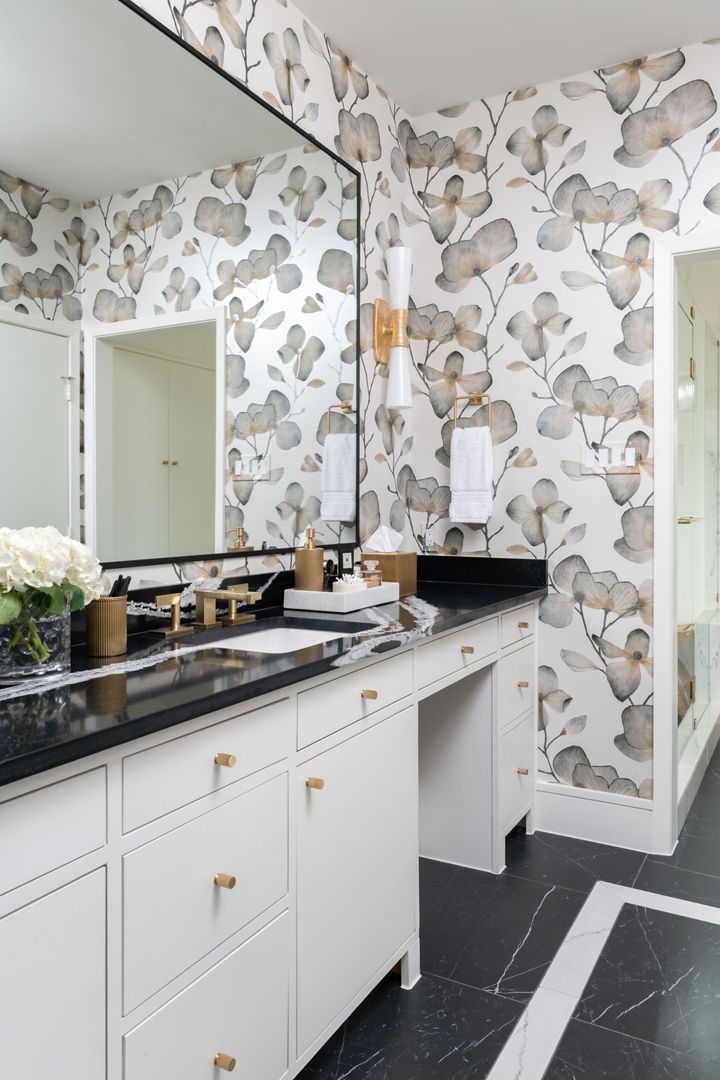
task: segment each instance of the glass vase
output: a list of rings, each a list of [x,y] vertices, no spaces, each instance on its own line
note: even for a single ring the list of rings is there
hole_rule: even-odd
[[[26,679],[64,672],[70,670],[70,608],[68,604],[60,614],[40,617],[23,616],[6,624],[0,625],[0,685],[12,684]]]

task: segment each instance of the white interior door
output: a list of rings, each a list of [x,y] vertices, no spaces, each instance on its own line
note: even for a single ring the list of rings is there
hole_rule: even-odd
[[[77,352],[77,332],[35,319],[22,320],[19,316],[3,313],[0,318],[0,454],[3,463],[0,469],[0,525],[12,528],[53,525],[65,534],[79,537],[77,506],[77,480],[72,480],[78,456],[76,416],[79,392],[75,356]]]
[[[215,501],[217,484],[215,478],[215,370],[182,363],[169,363],[169,486],[169,528],[173,549],[177,554],[210,553],[215,552]]]

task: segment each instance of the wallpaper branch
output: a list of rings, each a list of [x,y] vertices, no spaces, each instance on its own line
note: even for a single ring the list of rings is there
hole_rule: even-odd
[[[708,43],[632,60],[564,80],[458,105],[412,120],[363,74],[354,61],[284,0],[223,0],[200,4],[148,0],[144,6],[194,48],[247,83],[256,94],[360,169],[361,197],[361,324],[346,326],[347,340],[361,348],[361,532],[365,537],[382,520],[403,531],[407,542],[421,550],[550,559],[550,594],[541,606],[539,733],[540,768],[548,781],[614,794],[652,796],[653,322],[652,240],[660,234],[716,228],[720,207],[720,141],[717,124],[717,43]],[[132,300],[132,280],[151,271],[163,278],[165,304],[183,303],[213,261],[209,229],[197,251],[205,270],[166,274],[130,252],[123,268],[86,261],[95,235],[75,209],[45,204],[33,218],[13,177],[3,185],[3,301],[13,304],[22,294],[56,317],[72,317],[73,301],[89,273],[105,276],[108,311],[124,311]],[[494,511],[486,526],[449,525],[449,450],[455,397],[474,389],[492,394],[495,458]],[[415,257],[408,325],[414,374],[414,407],[405,414],[384,405],[385,378],[371,359],[371,301],[385,289],[384,253],[397,242],[411,245]],[[582,468],[583,450],[609,443],[635,451],[636,465],[629,470],[589,476]],[[67,253],[54,270],[34,271],[41,221],[65,231]],[[487,424],[487,408],[461,403],[460,426]],[[302,202],[308,189],[298,176],[285,197]],[[258,313],[246,305],[236,311],[240,325],[253,323]],[[288,337],[284,343],[297,362],[307,344]],[[44,265],[53,266],[52,244],[42,246]],[[228,265],[222,283],[232,285],[235,274]],[[34,211],[39,194],[25,192]]]

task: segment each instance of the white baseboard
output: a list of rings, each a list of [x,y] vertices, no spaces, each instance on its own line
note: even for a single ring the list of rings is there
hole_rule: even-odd
[[[648,800],[634,799],[539,781],[536,792],[535,826],[537,830],[644,852],[653,851],[653,803]]]
[[[682,829],[693,801],[699,788],[710,760],[720,739],[720,721],[717,703],[712,703],[705,712],[716,718],[712,722],[700,725],[697,731],[693,733],[678,765],[678,833]]]

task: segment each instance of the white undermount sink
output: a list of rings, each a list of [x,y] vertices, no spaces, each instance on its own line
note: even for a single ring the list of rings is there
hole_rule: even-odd
[[[275,628],[253,630],[211,642],[211,647],[270,654],[278,654],[290,652],[319,644],[323,644],[347,636],[347,632],[333,632],[328,630],[292,627],[273,627]]]

